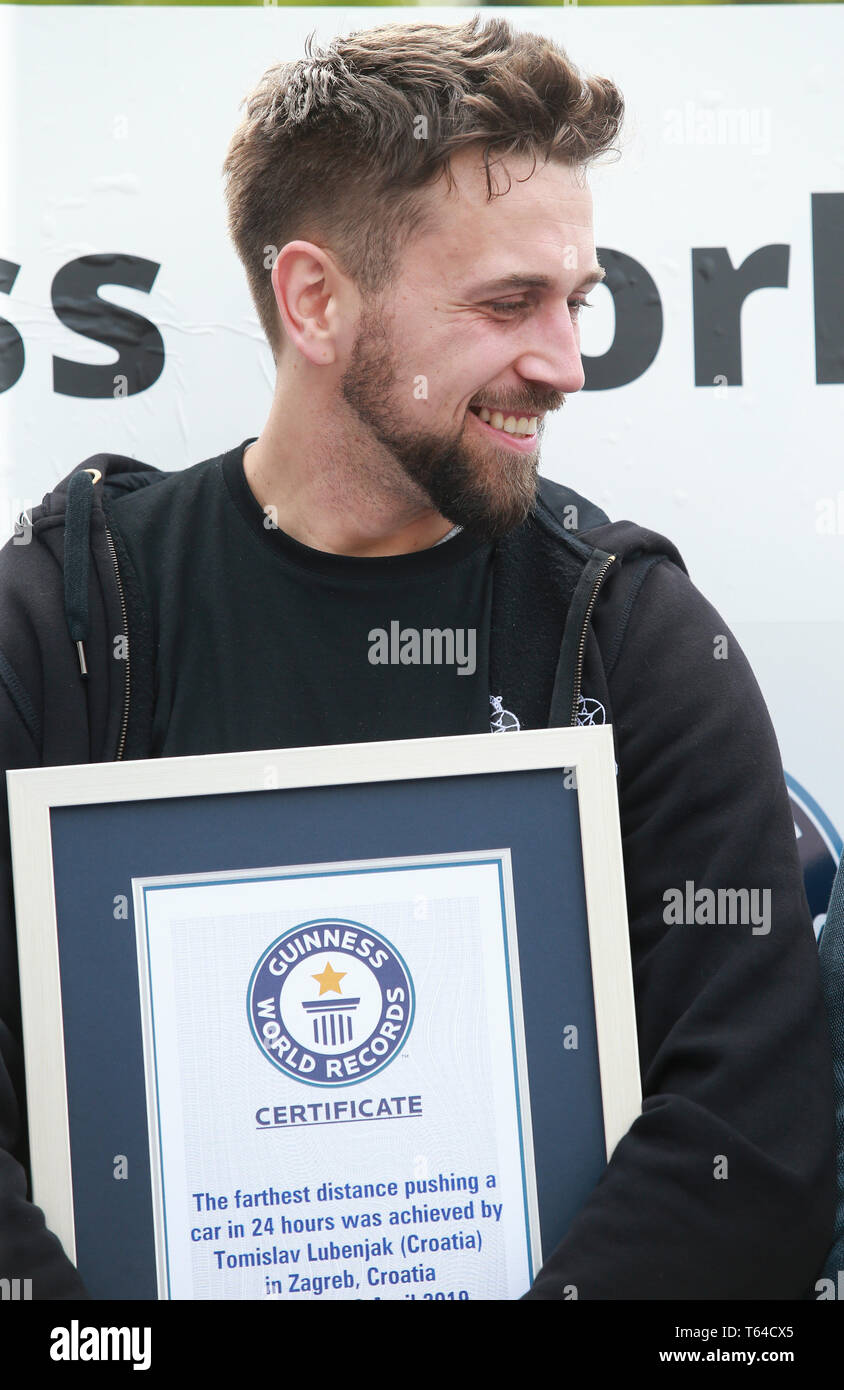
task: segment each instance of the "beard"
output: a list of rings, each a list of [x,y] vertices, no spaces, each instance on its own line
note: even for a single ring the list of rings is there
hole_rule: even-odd
[[[485,444],[479,434],[475,448],[467,447],[463,439],[465,424],[452,440],[420,429],[409,429],[395,399],[395,382],[400,379],[393,342],[383,311],[370,309],[364,311],[349,364],[340,384],[342,397],[394,458],[401,469],[439,514],[482,540],[494,542],[525,522],[535,504],[538,481],[538,451],[524,456],[502,445],[499,451],[492,440]]]

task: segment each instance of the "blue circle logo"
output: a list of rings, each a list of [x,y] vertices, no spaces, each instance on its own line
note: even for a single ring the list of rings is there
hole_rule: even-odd
[[[411,976],[401,956],[382,934],[355,921],[331,918],[306,921],[284,933],[265,951],[252,973],[246,999],[252,1035],[267,1060],[288,1076],[307,1085],[330,1087],[357,1084],[380,1071],[394,1059],[409,1034],[415,1005]]]
[[[842,840],[828,816],[803,786],[786,772],[785,777],[791,803],[791,807],[807,898],[814,922],[815,936],[819,939],[825,920],[835,874],[842,851]]]

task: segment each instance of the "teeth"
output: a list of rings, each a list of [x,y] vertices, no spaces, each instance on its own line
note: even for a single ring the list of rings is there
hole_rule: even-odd
[[[477,412],[481,420],[492,425],[492,427],[512,434],[525,435],[532,435],[536,432],[538,425],[538,417],[529,417],[509,415],[505,417],[501,411],[490,412],[486,407]]]

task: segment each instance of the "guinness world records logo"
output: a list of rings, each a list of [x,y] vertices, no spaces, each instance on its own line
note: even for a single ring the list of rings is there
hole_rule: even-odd
[[[356,921],[331,917],[308,920],[286,931],[265,950],[252,972],[247,993],[247,1012],[253,1037],[268,1062],[293,1079],[312,1086],[333,1087],[356,1084],[378,1073],[397,1056],[411,1029],[415,1004],[411,974],[397,949],[379,932]]]

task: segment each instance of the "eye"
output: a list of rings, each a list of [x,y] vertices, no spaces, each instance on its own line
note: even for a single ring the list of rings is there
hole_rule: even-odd
[[[489,303],[487,307],[491,308],[495,313],[506,317],[529,310],[532,306],[531,301],[525,300],[517,301],[501,301]],[[579,318],[582,308],[593,307],[590,301],[586,299],[569,300],[570,310],[574,319]]]
[[[492,308],[497,313],[501,313],[505,315],[527,310],[531,307],[530,302],[525,299],[520,301],[496,302],[490,303],[488,307]]]

